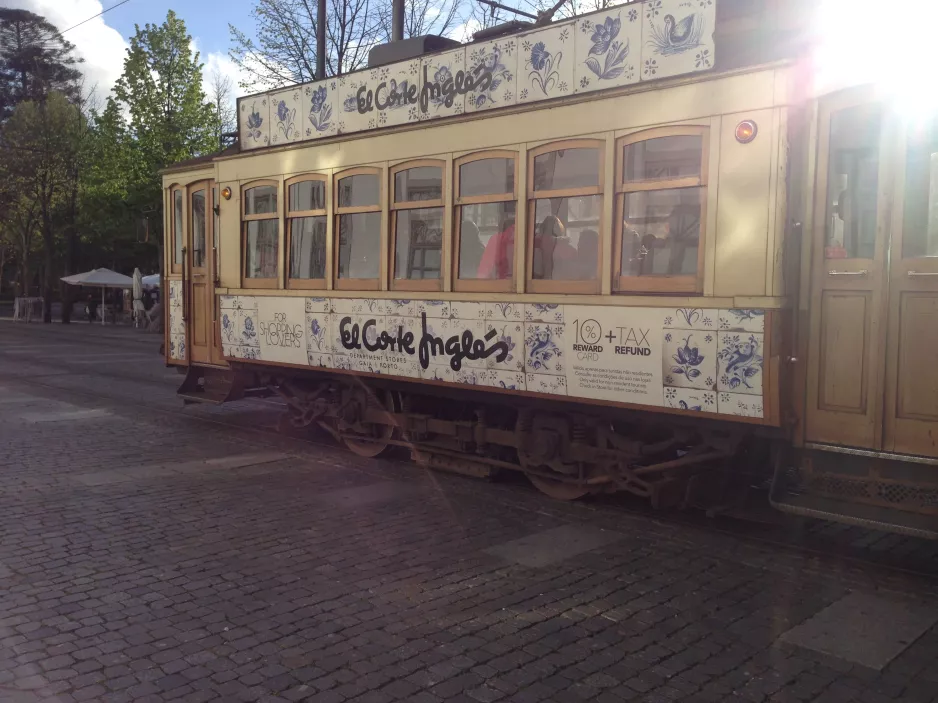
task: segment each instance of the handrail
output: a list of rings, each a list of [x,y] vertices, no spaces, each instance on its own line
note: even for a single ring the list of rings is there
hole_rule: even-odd
[[[184,245],[182,249],[181,285],[182,305],[182,319],[185,323],[188,319],[187,301],[188,297],[186,293],[187,289],[187,249]]]

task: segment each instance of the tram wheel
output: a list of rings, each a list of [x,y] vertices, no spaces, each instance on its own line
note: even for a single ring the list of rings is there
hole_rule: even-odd
[[[350,434],[348,430],[343,431],[342,439],[347,448],[356,455],[366,458],[373,458],[382,454],[391,446],[390,442],[395,432],[396,428],[393,423],[389,422],[385,424],[366,424],[367,429],[366,433]],[[359,402],[373,405],[379,405],[388,412],[398,412],[400,404],[397,394],[389,391],[374,391],[365,387],[356,389],[355,393]]]
[[[530,474],[526,474],[528,478],[535,487],[547,496],[556,500],[569,501],[577,500],[584,497],[590,493],[590,487],[548,478],[538,475]]]

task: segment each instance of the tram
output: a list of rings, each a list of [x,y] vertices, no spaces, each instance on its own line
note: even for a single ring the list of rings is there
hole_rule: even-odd
[[[821,87],[814,79],[813,3],[733,0],[643,0],[555,22],[513,23],[480,32],[470,44],[428,37],[385,45],[366,70],[238,99],[239,144],[219,154],[178,164],[163,173],[167,299],[166,363],[186,374],[178,393],[189,401],[220,402],[274,392],[286,401],[289,428],[321,427],[358,455],[373,456],[403,446],[423,465],[482,477],[505,471],[521,471],[543,492],[557,499],[628,490],[661,507],[726,499],[717,493],[764,481],[774,507],[791,513],[938,537],[938,144],[934,128],[906,123],[879,86],[852,79]]]

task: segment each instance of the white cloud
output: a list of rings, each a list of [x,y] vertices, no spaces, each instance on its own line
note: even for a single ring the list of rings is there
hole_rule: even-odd
[[[262,89],[253,87],[241,88],[243,82],[250,83],[252,79],[225,53],[217,52],[200,53],[199,60],[203,65],[202,73],[205,84],[204,91],[208,92],[208,81],[214,72],[224,77],[230,77],[232,84],[233,95],[237,97],[255,92]],[[194,38],[190,45],[193,52],[200,51],[197,38]]]
[[[97,85],[96,96],[100,102],[108,95],[122,72],[128,44],[117,30],[106,25],[105,16],[95,18],[66,33],[65,38],[75,45],[77,54],[85,60],[79,67],[85,75],[86,91]],[[25,9],[44,17],[61,31],[69,28],[101,12],[104,8],[99,0],[0,0],[0,6]]]
[[[464,43],[470,41],[474,33],[482,29],[482,24],[474,18],[470,18],[464,22],[455,26],[447,32],[447,37]]]

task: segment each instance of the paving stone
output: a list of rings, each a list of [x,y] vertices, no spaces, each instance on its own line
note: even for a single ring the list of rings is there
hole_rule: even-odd
[[[938,676],[938,626],[933,624],[937,567],[925,575],[875,571],[699,528],[623,512],[614,498],[579,504],[555,504],[515,482],[488,483],[426,472],[414,465],[354,457],[318,435],[310,445],[255,431],[275,424],[278,407],[268,401],[182,408],[174,394],[179,377],[164,368],[151,336],[69,326],[13,325],[0,320],[0,702],[12,690],[25,701],[129,701],[292,701],[381,703],[621,701],[742,703],[755,700],[932,703]],[[902,635],[904,648],[879,670],[783,638],[852,593],[897,594],[928,606],[924,615],[896,616],[878,600],[869,605],[869,633],[830,617],[847,639],[905,632],[905,620],[915,620],[918,634]],[[845,532],[846,538],[896,554],[927,553],[927,545]],[[136,354],[129,363],[77,364],[113,347]],[[8,353],[11,340],[36,346],[29,356]],[[25,421],[24,413],[57,420]]]
[[[781,635],[782,641],[827,654],[880,671],[938,622],[938,612],[933,603],[928,604],[911,600],[867,593],[851,593],[826,608],[813,617]]]

